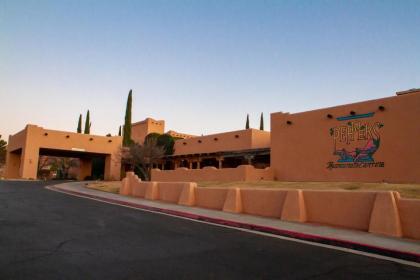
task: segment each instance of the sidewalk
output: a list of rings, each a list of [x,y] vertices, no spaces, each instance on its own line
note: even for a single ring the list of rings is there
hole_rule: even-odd
[[[82,182],[72,182],[47,187],[48,189],[88,198],[94,199],[106,202],[175,216],[206,222],[214,224],[254,231],[321,244],[353,250],[407,261],[416,263],[420,265],[420,241],[381,236],[372,234],[366,232],[341,229],[311,224],[285,222],[278,219],[273,219],[262,217],[240,214],[236,214],[202,208],[190,207],[126,196],[89,189],[83,186],[86,184]]]

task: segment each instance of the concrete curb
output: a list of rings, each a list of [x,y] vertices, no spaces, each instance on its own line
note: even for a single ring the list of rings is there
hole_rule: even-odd
[[[366,244],[345,240],[298,232],[247,223],[228,220],[219,218],[215,218],[202,215],[150,206],[108,198],[76,191],[65,190],[54,185],[47,186],[47,188],[60,192],[93,199],[119,205],[170,215],[200,221],[237,228],[266,233],[290,238],[327,245],[349,249],[388,257],[418,263],[420,263],[420,254],[402,251]]]

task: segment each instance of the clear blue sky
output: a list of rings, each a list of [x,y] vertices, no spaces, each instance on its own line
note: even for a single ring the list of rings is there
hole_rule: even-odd
[[[259,113],[264,112],[267,129],[270,113],[280,111],[295,112],[390,96],[399,90],[420,87],[420,0],[389,1],[237,1],[233,0],[217,1],[156,1],[100,1],[80,0],[37,1],[0,0],[0,133],[5,137],[22,129],[27,122],[54,129],[75,130],[79,113],[91,110],[93,134],[116,133],[124,118],[125,103],[129,89],[134,89],[133,122],[149,117],[166,120],[168,129],[199,135],[244,128],[247,112],[251,117],[251,126],[258,127]]]

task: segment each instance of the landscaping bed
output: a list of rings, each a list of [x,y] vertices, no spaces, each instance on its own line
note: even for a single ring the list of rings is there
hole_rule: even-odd
[[[229,187],[252,188],[273,188],[296,189],[332,190],[335,189],[342,190],[373,191],[397,191],[405,198],[415,198],[420,199],[420,184],[402,184],[380,183],[343,182],[291,182],[269,181],[247,182],[240,181],[242,182],[199,182],[197,183],[199,187],[224,187],[231,188]]]
[[[335,190],[339,190],[360,191],[397,191],[405,198],[415,198],[420,199],[420,184],[401,184],[379,183],[344,182],[291,182],[269,181],[247,182],[240,181],[236,182],[199,182],[197,183],[199,187],[220,187],[229,188],[233,187],[248,188],[271,188],[294,189]],[[118,194],[121,185],[121,181],[114,181],[110,182],[96,182],[88,183],[86,187],[93,189],[107,192],[116,193]]]
[[[106,181],[102,182],[95,182],[87,183],[86,186],[88,188],[106,192],[114,193],[118,194],[121,186],[121,181]]]

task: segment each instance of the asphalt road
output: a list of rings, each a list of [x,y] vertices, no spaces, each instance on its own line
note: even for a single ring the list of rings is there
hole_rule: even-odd
[[[420,279],[420,269],[392,262],[294,242],[254,234],[127,208],[72,196],[51,191],[43,188],[48,183],[34,182],[0,181],[0,279],[215,279],[412,279]]]

